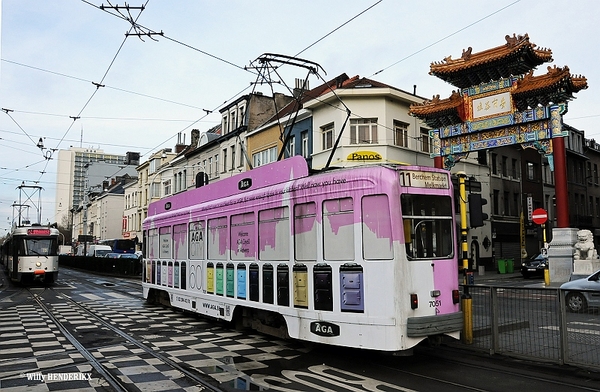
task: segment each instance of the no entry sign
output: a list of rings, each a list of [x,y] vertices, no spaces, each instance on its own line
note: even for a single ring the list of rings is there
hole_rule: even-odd
[[[532,219],[535,224],[544,224],[547,220],[548,216],[546,211],[542,208],[536,208],[532,213]]]

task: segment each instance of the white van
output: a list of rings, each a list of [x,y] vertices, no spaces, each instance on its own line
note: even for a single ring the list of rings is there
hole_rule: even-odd
[[[111,253],[112,252],[112,248],[110,246],[106,245],[100,245],[92,244],[94,245],[89,245],[87,248],[87,256],[100,257],[104,257],[107,253]]]

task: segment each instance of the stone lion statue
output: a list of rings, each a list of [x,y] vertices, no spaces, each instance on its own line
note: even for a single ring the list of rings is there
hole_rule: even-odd
[[[593,233],[589,230],[586,229],[577,231],[577,242],[574,246],[574,260],[588,260],[597,259],[598,255],[593,242]]]

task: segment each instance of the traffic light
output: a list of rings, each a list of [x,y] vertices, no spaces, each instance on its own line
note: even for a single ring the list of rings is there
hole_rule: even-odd
[[[482,206],[487,204],[487,199],[482,198],[480,194],[470,193],[468,196],[469,209],[470,227],[474,228],[483,226],[484,220],[488,220],[488,215],[482,212]]]

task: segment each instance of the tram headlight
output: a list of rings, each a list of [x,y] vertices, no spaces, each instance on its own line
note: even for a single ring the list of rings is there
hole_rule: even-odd
[[[41,267],[41,262],[37,261],[39,262],[36,262],[36,267]]]

